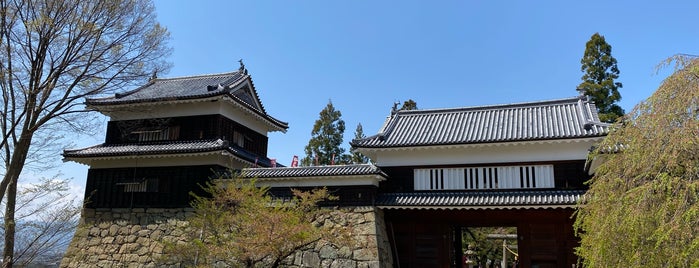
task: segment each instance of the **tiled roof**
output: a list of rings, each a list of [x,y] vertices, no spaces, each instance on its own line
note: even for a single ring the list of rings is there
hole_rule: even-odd
[[[203,153],[207,152],[224,151],[230,152],[233,155],[251,163],[257,162],[259,166],[271,166],[270,159],[265,157],[259,157],[254,154],[236,146],[230,146],[228,141],[218,139],[216,140],[184,141],[168,142],[159,142],[132,144],[102,144],[81,149],[64,150],[63,156],[67,159],[78,158],[112,157],[123,156],[156,155],[169,154]]]
[[[272,168],[249,168],[243,169],[242,174],[243,177],[252,178],[269,178],[292,177],[309,177],[332,176],[370,175],[378,175],[386,177],[388,176],[377,167],[370,164],[358,164],[354,165],[341,165],[319,166]]]
[[[247,108],[278,126],[284,129],[288,128],[288,124],[270,116],[266,112],[253,85],[250,76],[244,68],[237,71],[228,73],[172,78],[157,78],[150,81],[145,85],[128,92],[116,94],[112,97],[89,99],[86,100],[86,105],[94,107],[114,105],[163,101],[180,100],[199,99],[225,95],[235,102]],[[240,88],[234,91],[238,85],[242,84],[249,79],[252,88]]]
[[[240,71],[227,73],[173,78],[158,78],[151,80],[148,84],[124,93],[118,93],[111,97],[95,99],[87,99],[88,105],[107,105],[146,102],[163,100],[192,99],[226,94],[231,90],[231,86],[237,85],[247,77]],[[209,87],[214,86],[214,88]]]
[[[255,154],[235,145],[232,146],[227,148],[228,151],[234,155],[250,162],[251,163],[255,163],[259,166],[266,167],[271,167],[271,159],[264,157],[260,157]],[[275,166],[281,167],[285,167],[277,162]]]
[[[376,205],[380,207],[387,208],[434,209],[503,209],[536,208],[574,207],[586,191],[582,190],[521,190],[519,191],[485,191],[447,192],[421,192],[399,193],[388,193],[382,194],[377,198]]]
[[[565,99],[514,104],[444,109],[399,111],[389,117],[384,125],[377,135],[350,142],[354,148],[377,148],[466,144],[578,138],[605,136],[608,130],[608,124],[599,121],[595,105],[582,96]]]

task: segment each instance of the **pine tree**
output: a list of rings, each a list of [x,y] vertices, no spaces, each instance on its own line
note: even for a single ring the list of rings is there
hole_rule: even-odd
[[[583,58],[581,60],[582,65],[581,70],[585,73],[582,77],[583,82],[577,87],[583,94],[590,97],[595,103],[599,111],[599,116],[602,121],[607,122],[614,122],[618,118],[624,114],[624,110],[615,103],[622,99],[618,89],[622,87],[622,83],[614,81],[619,77],[619,70],[617,66],[617,61],[611,54],[612,47],[607,43],[602,35],[595,33],[587,43]]]
[[[411,99],[405,101],[399,110],[416,110],[418,109],[417,105],[415,101]]]
[[[343,136],[345,129],[345,123],[341,118],[341,112],[335,109],[330,100],[327,105],[319,114],[320,118],[316,120],[311,134],[311,138],[305,149],[306,156],[300,161],[303,166],[318,165],[343,164],[350,162],[350,156],[345,154],[345,149],[341,147],[343,140]]]
[[[352,151],[352,153],[351,162],[355,164],[365,164],[369,162],[369,158],[364,155],[356,151]],[[363,128],[361,124],[360,122],[356,127],[354,139],[356,139],[354,140],[366,138],[363,132]]]

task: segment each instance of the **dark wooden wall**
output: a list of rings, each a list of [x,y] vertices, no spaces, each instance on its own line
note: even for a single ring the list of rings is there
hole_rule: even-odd
[[[373,186],[350,186],[334,187],[327,187],[329,193],[337,198],[337,200],[327,200],[320,203],[323,206],[356,206],[373,205],[377,192],[377,187]],[[278,187],[276,188],[271,188],[269,192],[274,196],[278,198],[290,198],[292,195],[291,188],[306,191],[314,190],[315,187]]]
[[[190,192],[200,195],[205,194],[199,185],[204,185],[207,181],[216,176],[215,172],[220,172],[224,167],[208,165],[206,166],[174,167],[121,168],[97,169],[89,169],[85,194],[86,200],[85,208],[169,208],[188,207],[191,200]],[[141,182],[145,180],[152,182],[146,192],[125,192],[125,184]]]
[[[203,115],[199,116],[193,116],[153,119],[114,121],[108,122],[105,144],[133,143],[137,142],[137,136],[130,133],[140,128],[153,128],[175,126],[179,126],[179,136],[173,140],[185,141],[216,139],[221,138],[230,142],[234,146],[233,137],[235,132],[239,132],[247,138],[242,148],[262,157],[267,157],[268,141],[268,137],[242,125],[221,115]]]

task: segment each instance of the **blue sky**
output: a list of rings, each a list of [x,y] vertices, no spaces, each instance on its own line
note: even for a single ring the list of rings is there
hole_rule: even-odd
[[[577,95],[575,88],[581,81],[580,61],[587,41],[597,31],[611,44],[621,73],[618,81],[623,83],[621,106],[628,111],[637,103],[651,95],[668,72],[656,73],[655,68],[660,61],[674,54],[683,53],[699,55],[699,29],[696,22],[696,12],[699,8],[697,2],[636,1],[284,1],[181,1],[155,0],[158,21],[171,32],[173,69],[161,78],[227,72],[238,69],[238,59],[244,60],[267,112],[290,125],[288,133],[271,133],[269,139],[269,156],[286,165],[290,164],[293,155],[303,156],[314,121],[330,99],[346,123],[345,144],[351,140],[357,123],[362,123],[366,135],[374,135],[388,114],[393,103],[413,99],[421,109],[472,106],[564,98]],[[77,184],[84,185],[87,167],[75,164],[64,164],[60,167],[65,175],[74,177]],[[85,139],[83,146],[99,143],[104,139],[100,137]]]

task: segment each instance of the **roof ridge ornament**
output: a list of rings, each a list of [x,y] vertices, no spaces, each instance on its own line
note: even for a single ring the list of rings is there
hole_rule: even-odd
[[[149,81],[150,82],[158,78],[157,75],[157,70],[153,70],[152,74]]]
[[[247,76],[248,72],[243,62],[243,58],[239,59],[239,61],[238,61],[240,65],[239,70],[240,71]]]

